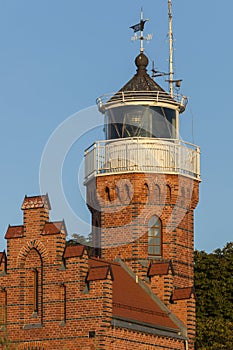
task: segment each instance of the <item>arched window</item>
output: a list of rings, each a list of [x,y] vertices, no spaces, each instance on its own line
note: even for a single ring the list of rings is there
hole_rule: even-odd
[[[160,202],[160,189],[159,185],[156,184],[155,187],[155,202],[159,204]]]
[[[143,187],[143,194],[147,197],[149,197],[149,187],[147,183],[145,183]]]
[[[168,185],[166,185],[166,201],[169,203],[171,200],[171,187]]]
[[[183,186],[181,189],[181,206],[184,206],[185,202],[185,189]]]
[[[43,307],[42,303],[43,297],[42,299],[43,292],[42,288],[43,264],[41,256],[38,250],[33,247],[29,252],[26,258],[25,262],[24,275],[24,279],[21,281],[24,285],[23,293],[24,297],[24,307],[23,311],[24,317],[24,321],[25,325],[30,325],[33,318],[33,324],[42,324]]]
[[[130,200],[130,189],[128,185],[129,184],[125,184],[126,198],[126,200]]]
[[[110,202],[111,200],[110,191],[109,187],[106,187],[105,190],[106,196],[106,200]]]
[[[159,218],[155,215],[153,215],[150,219],[148,225],[148,253],[149,257],[160,256],[161,256],[162,251],[161,246],[161,222]]]

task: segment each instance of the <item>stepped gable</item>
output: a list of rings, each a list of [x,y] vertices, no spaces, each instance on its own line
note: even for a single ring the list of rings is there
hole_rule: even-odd
[[[103,260],[90,258],[89,263],[90,268],[89,273],[97,279],[102,279],[107,278],[108,269],[111,268],[113,284],[113,318],[128,321],[134,323],[146,325],[152,327],[166,329],[177,333],[180,329],[164,310],[161,309],[161,308],[130,274],[118,263],[108,262]]]
[[[49,222],[45,223],[42,233],[42,235],[50,235],[57,234],[61,232],[61,230],[65,230],[66,232],[66,229],[63,221],[58,221],[56,222]],[[12,226],[9,225],[6,233],[5,236],[6,239],[16,238],[20,238],[23,237],[24,233],[24,225]],[[42,205],[42,203],[36,202],[38,205]],[[39,206],[34,207],[37,208],[39,208]],[[31,205],[31,201],[30,204],[28,205]]]

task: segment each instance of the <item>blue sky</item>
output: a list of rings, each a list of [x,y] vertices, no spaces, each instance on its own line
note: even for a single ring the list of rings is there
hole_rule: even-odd
[[[153,33],[153,40],[145,46],[145,51],[150,59],[155,61],[156,68],[167,72],[168,45],[167,0],[117,1],[42,0],[38,1],[24,0],[0,0],[0,107],[1,127],[0,148],[1,152],[0,249],[5,249],[4,235],[8,225],[22,224],[21,204],[25,194],[31,195],[39,193],[39,176],[40,162],[44,147],[54,130],[71,115],[95,104],[95,99],[104,93],[116,91],[135,74],[134,60],[139,50],[139,44],[130,42],[132,32],[128,27],[137,23],[141,6],[143,6],[145,17],[151,18],[146,27],[146,33]],[[173,0],[174,31],[175,41],[175,64],[176,78],[183,78],[182,93],[189,96],[189,106],[185,114],[181,116],[181,135],[183,139],[201,146],[202,156],[202,182],[200,188],[200,202],[195,215],[195,248],[209,251],[222,246],[233,239],[231,220],[233,191],[232,178],[233,169],[232,156],[233,143],[232,138],[233,123],[232,102],[232,34],[230,26],[232,20],[233,2],[229,0],[220,1],[200,0],[193,1]],[[78,163],[82,156],[84,146],[89,146],[97,136],[102,137],[101,128],[82,138],[80,142],[73,145],[64,164],[63,179],[66,196],[72,208],[84,221],[88,221],[89,215],[79,191],[75,190]],[[52,219],[63,219],[62,213],[52,210]],[[65,217],[69,230],[84,233],[81,228],[73,228]],[[162,79],[157,82],[166,88]],[[51,197],[52,207],[56,207],[53,202]]]

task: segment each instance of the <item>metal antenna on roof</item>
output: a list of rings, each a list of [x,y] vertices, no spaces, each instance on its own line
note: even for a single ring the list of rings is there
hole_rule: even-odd
[[[173,69],[173,27],[172,8],[172,0],[168,0],[168,7],[169,25],[169,86],[170,94],[173,98],[173,78],[174,74]]]
[[[140,22],[130,27],[131,28],[132,28],[135,34],[132,38],[130,39],[133,41],[140,40],[140,52],[142,53],[144,50],[144,45],[143,47],[144,41],[144,40],[148,41],[152,39],[152,34],[148,34],[147,36],[144,36],[143,30],[144,32],[144,26],[147,21],[149,21],[149,19],[143,19],[143,11],[141,7],[140,16]],[[139,32],[140,30],[140,35],[138,35],[135,33]]]
[[[181,85],[182,79],[178,79],[174,80],[173,60],[173,44],[174,40],[173,35],[173,26],[172,7],[172,0],[168,0],[168,6],[169,26],[169,80],[165,80],[168,82],[169,82],[169,89],[171,97],[174,97],[174,88],[173,84],[175,84],[176,88],[179,89]]]

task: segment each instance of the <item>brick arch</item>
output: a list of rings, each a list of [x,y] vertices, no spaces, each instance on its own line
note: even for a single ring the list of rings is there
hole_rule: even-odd
[[[26,245],[22,247],[18,255],[17,260],[17,264],[18,268],[23,264],[25,263],[26,258],[32,249],[36,249],[40,255],[43,262],[48,264],[49,262],[49,258],[48,253],[46,248],[42,242],[38,240],[34,240],[32,241],[28,241]]]
[[[42,344],[40,343],[42,342],[25,342],[22,344],[18,345],[17,349],[20,350],[44,350],[47,348]]]

